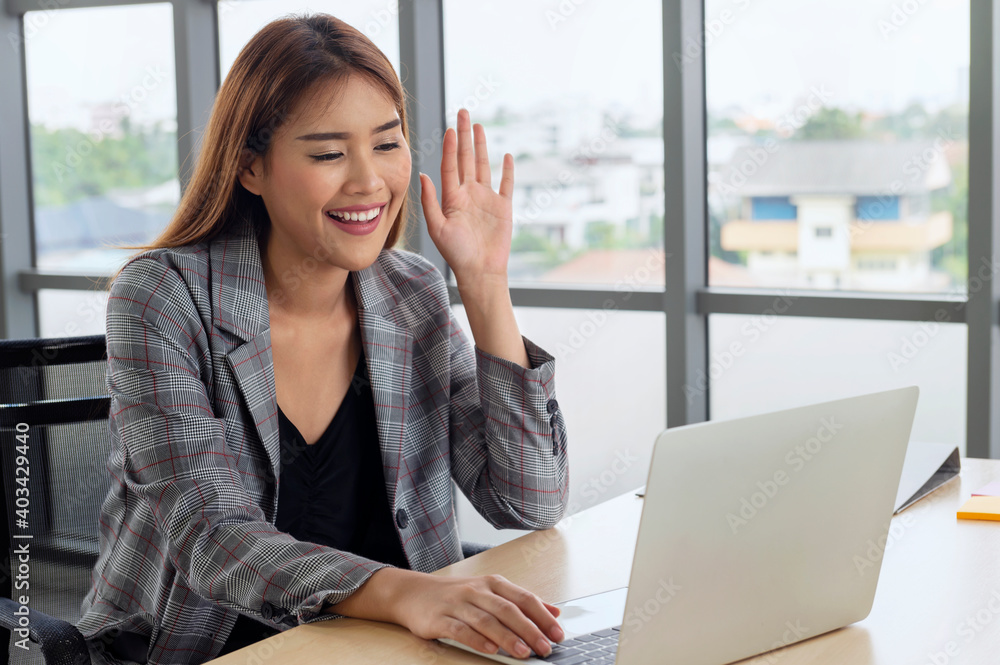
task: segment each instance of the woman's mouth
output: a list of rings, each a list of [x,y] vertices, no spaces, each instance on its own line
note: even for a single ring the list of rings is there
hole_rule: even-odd
[[[325,211],[326,216],[341,230],[354,235],[367,235],[377,228],[381,220],[386,204],[366,209],[350,211],[339,211],[331,210]]]

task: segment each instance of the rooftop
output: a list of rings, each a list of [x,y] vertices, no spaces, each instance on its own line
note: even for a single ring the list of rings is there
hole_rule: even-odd
[[[920,193],[945,187],[951,183],[951,172],[944,151],[930,140],[889,142],[879,142],[868,140],[830,140],[800,141],[791,140],[778,142],[776,151],[770,153],[761,145],[745,146],[737,150],[721,174],[721,182],[732,185],[741,196],[787,196],[805,194],[882,195]],[[736,187],[741,178],[740,173],[747,177],[744,184]]]

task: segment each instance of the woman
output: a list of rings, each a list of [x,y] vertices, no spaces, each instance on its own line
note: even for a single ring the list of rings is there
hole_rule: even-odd
[[[303,623],[350,616],[400,623],[422,638],[450,637],[484,652],[549,653],[549,640],[561,641],[556,608],[498,576],[446,578],[426,574],[462,558],[451,493],[452,479],[483,516],[497,527],[548,529],[564,515],[567,496],[566,433],[554,390],[552,356],[519,334],[508,295],[506,269],[511,237],[512,156],[505,154],[499,192],[492,191],[484,134],[463,109],[443,140],[441,205],[429,177],[420,174],[422,204],[430,236],[454,272],[476,344],[470,348],[451,312],[442,275],[421,256],[392,248],[404,232],[411,164],[403,90],[390,62],[363,34],[331,16],[321,14],[277,20],[264,28],[243,48],[217,97],[193,176],[169,228],[121,269],[111,286],[107,312],[108,372],[114,449],[108,464],[113,483],[101,509],[99,557],[79,625],[97,662],[199,663],[271,633]]]

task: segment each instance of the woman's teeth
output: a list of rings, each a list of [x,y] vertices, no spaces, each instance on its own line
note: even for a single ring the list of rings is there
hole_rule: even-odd
[[[378,207],[367,211],[355,212],[344,212],[328,211],[327,215],[342,221],[355,222],[367,222],[377,217],[383,207]]]

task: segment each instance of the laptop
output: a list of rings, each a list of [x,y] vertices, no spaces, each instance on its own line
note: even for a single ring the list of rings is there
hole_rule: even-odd
[[[545,658],[516,659],[503,651],[486,655],[450,639],[439,640],[498,662],[643,665],[656,662],[722,665],[829,632],[866,618],[873,604],[882,557],[870,558],[870,544],[888,532],[918,397],[918,387],[913,386],[746,417],[695,424],[663,430],[654,443],[630,578],[626,587],[557,604],[566,638]]]

